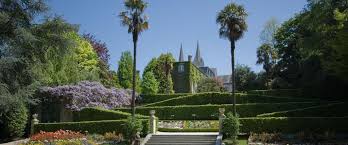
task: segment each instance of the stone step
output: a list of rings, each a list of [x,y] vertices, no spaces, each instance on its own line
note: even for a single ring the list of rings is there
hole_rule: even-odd
[[[150,139],[147,141],[146,145],[215,145],[217,135],[179,135],[175,134],[177,135],[152,135]]]

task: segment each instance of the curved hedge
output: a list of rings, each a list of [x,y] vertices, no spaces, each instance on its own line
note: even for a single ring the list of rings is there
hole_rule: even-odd
[[[246,92],[249,94],[265,95],[269,96],[286,97],[303,97],[303,94],[301,90],[299,89],[273,89],[271,90],[251,90]]]
[[[188,105],[195,105],[216,104],[232,104],[233,102],[232,95],[229,93],[198,93],[200,94],[196,94],[185,96],[169,99],[158,102],[145,105],[144,106],[144,107],[153,106],[167,106]],[[312,99],[298,98],[276,97],[267,96],[240,94],[236,94],[236,98],[237,104],[254,103],[272,103],[291,102],[295,102],[312,101]]]
[[[74,121],[90,121],[109,120],[114,120],[127,119],[131,114],[127,112],[117,111],[113,110],[109,110],[100,108],[85,108],[80,111],[76,112],[74,112]],[[150,117],[149,116],[139,115],[137,113],[136,117],[141,119],[145,119]]]
[[[140,97],[140,103],[144,104],[153,103],[165,100],[179,97],[184,96],[190,95],[192,93],[177,93],[175,94],[141,94]]]
[[[194,120],[192,119],[201,120],[214,120],[218,119],[218,108],[225,108],[227,112],[231,112],[233,108],[233,104],[227,104],[223,105],[194,105],[172,106],[167,106],[145,107],[141,107],[136,109],[137,114],[148,115],[150,110],[156,110],[155,116],[162,120]],[[318,105],[318,103],[312,102],[293,102],[289,103],[266,103],[244,104],[236,104],[237,109],[237,113],[242,117],[254,117],[260,114],[282,110],[289,110],[297,108],[303,108],[315,105]],[[131,109],[127,108],[119,108],[115,110],[127,112],[131,112]],[[197,114],[194,118],[192,114]]]
[[[261,114],[256,117],[343,117],[348,116],[348,112],[347,111],[348,107],[348,103],[339,102],[337,103],[333,103],[322,105],[315,106],[311,107],[303,108],[291,110],[274,112],[270,113]]]

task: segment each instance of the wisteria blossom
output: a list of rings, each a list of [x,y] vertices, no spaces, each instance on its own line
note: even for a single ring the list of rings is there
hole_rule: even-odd
[[[40,89],[41,94],[46,94],[45,97],[55,97],[61,100],[67,100],[66,108],[70,109],[74,111],[78,111],[84,108],[89,107],[99,107],[107,109],[111,109],[117,107],[129,106],[131,102],[131,96],[132,90],[127,89],[109,88],[104,87],[101,83],[97,82],[82,81],[76,85],[66,85],[54,87],[44,87]]]

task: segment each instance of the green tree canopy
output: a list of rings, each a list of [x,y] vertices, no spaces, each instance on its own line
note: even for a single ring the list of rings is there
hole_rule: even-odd
[[[120,59],[118,62],[118,67],[117,74],[120,86],[123,88],[128,89],[132,87],[132,74],[133,70],[132,59],[131,53],[128,51],[124,52],[122,52]]]
[[[158,92],[158,88],[159,84],[155,78],[155,77],[151,71],[144,73],[143,79],[141,85],[143,95],[144,94],[156,94]]]
[[[197,90],[199,93],[204,92],[224,92],[225,90],[223,86],[223,84],[222,80],[221,80],[217,78],[212,78],[208,77],[210,78],[204,78],[199,81],[197,85]]]
[[[161,93],[168,93],[166,94],[174,93],[173,87],[173,83],[172,79],[171,74],[173,67],[173,63],[176,61],[171,53],[166,53],[168,54],[162,54],[158,57],[157,62],[157,64],[154,70],[153,69],[156,80],[159,82],[159,88],[158,92]]]
[[[118,63],[118,67],[117,74],[119,85],[123,88],[128,89],[132,88],[132,81],[133,67],[133,63],[132,65],[133,59],[131,53],[128,51],[124,51],[126,52],[122,52],[121,57]],[[136,90],[139,94],[141,90],[141,85],[140,87],[141,82],[139,73],[137,70],[136,74],[137,84]]]

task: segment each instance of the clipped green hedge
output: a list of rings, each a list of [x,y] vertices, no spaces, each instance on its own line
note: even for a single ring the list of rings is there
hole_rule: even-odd
[[[114,132],[112,131],[119,132],[124,132],[124,126],[126,122],[126,120],[103,120],[101,121],[92,121],[72,122],[51,123],[40,123],[34,126],[34,132],[37,133],[41,131],[56,131],[61,129],[63,130],[67,130],[78,131],[83,133],[88,130],[88,133],[92,133],[103,134],[106,132]],[[149,132],[149,120],[147,119],[141,119],[143,126],[142,134],[145,135]]]
[[[178,93],[174,94],[141,94],[140,97],[140,103],[144,104],[153,103],[169,99],[176,98],[182,96],[186,96],[191,94],[189,93]]]
[[[269,96],[286,97],[303,97],[302,91],[299,89],[275,89],[273,90],[253,90],[247,91],[248,94],[252,94],[263,95]]]
[[[214,120],[218,119],[218,112],[219,108],[225,108],[227,112],[231,112],[233,108],[233,104],[228,104],[224,105],[195,105],[173,106],[169,106],[147,107],[141,107],[136,109],[137,114],[148,115],[150,110],[156,110],[155,116],[162,120],[194,120],[192,119],[201,120]],[[286,111],[284,110],[289,110],[297,108],[303,108],[316,105],[319,103],[311,102],[292,102],[288,103],[266,103],[244,104],[236,104],[237,109],[237,113],[242,117],[254,117],[260,114],[277,111],[281,110]],[[130,112],[132,109],[118,108],[117,110],[126,112]],[[196,114],[196,117],[193,117],[192,114]]]
[[[295,133],[303,131],[312,131],[319,132],[330,131],[334,131],[337,133],[348,133],[348,117],[289,117],[291,118],[285,117],[267,117],[263,118],[259,117],[255,117],[253,118],[240,118],[240,122],[242,126],[240,128],[240,132],[244,133],[248,133],[252,132],[256,133],[269,132]]]
[[[296,109],[292,110],[282,111],[275,112],[262,114],[258,115],[258,117],[341,117],[348,116],[348,103],[338,102],[340,103],[333,103],[304,108]]]
[[[127,112],[116,111],[114,110],[110,110],[99,108],[85,108],[80,111],[76,112],[74,112],[74,121],[90,121],[109,120],[114,120],[127,119],[131,114]],[[150,118],[148,116],[140,115],[137,114],[136,117],[142,119]]]
[[[217,128],[189,128],[185,129],[171,128],[158,128],[158,131],[163,132],[217,132],[220,130]]]
[[[145,105],[144,106],[144,107],[153,106],[167,106],[188,105],[195,105],[216,104],[231,104],[233,103],[233,99],[231,94],[229,93],[198,93],[200,94],[196,94],[185,96],[169,99],[158,102]],[[276,97],[265,96],[255,95],[240,94],[236,94],[236,103],[238,104],[253,103],[271,103],[292,102],[296,102],[311,101],[311,99],[298,98]]]

